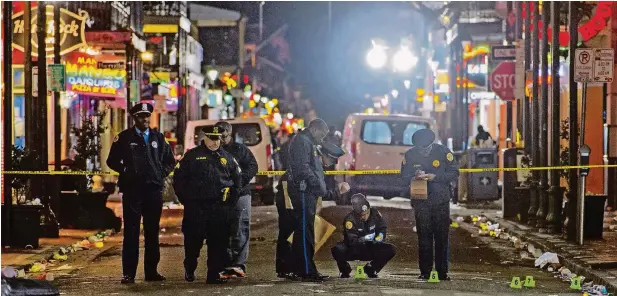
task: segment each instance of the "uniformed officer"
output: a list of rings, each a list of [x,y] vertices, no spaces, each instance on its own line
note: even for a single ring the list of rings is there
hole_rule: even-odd
[[[290,279],[295,277],[295,272],[293,264],[292,247],[288,240],[289,237],[294,231],[298,222],[293,207],[288,190],[288,177],[285,173],[278,182],[275,198],[277,210],[279,217],[278,223],[279,227],[276,255],[276,269],[277,277]],[[330,169],[332,164],[345,153],[340,147],[330,143],[323,142],[318,151],[322,158],[324,169]],[[349,186],[346,182],[342,182],[331,190],[328,190],[324,197],[334,199],[341,195],[349,192]]]
[[[245,144],[236,142],[232,135],[232,125],[225,121],[216,123],[216,125],[222,133],[221,140],[223,149],[232,154],[240,166],[242,173],[242,184],[243,188],[238,192],[239,197],[229,216],[230,231],[231,235],[230,245],[228,249],[231,264],[224,272],[226,276],[244,278],[246,273],[246,263],[248,258],[250,234],[251,206],[251,193],[248,186],[257,173],[258,169],[258,164],[253,154]]]
[[[242,175],[239,166],[231,154],[220,148],[222,131],[216,126],[208,126],[203,129],[204,139],[198,146],[188,151],[177,166],[174,175],[174,189],[179,200],[184,206],[184,216],[182,224],[182,230],[184,235],[185,257],[184,261],[185,273],[185,280],[191,282],[195,280],[195,272],[204,239],[207,239],[207,283],[217,284],[227,282],[220,275],[229,264],[227,252],[230,237],[228,219],[229,212],[235,203],[242,186]]]
[[[322,119],[315,119],[309,123],[308,127],[296,135],[291,141],[289,151],[289,164],[286,171],[288,175],[288,191],[297,221],[293,236],[292,251],[296,275],[304,280],[313,281],[321,281],[329,277],[318,273],[313,257],[315,249],[314,234],[314,223],[316,211],[317,198],[327,193],[324,178],[322,162],[317,149],[328,132],[327,124]]]
[[[433,266],[433,242],[435,253],[435,268],[441,280],[449,280],[448,273],[450,211],[449,202],[451,195],[449,188],[451,182],[457,179],[459,175],[458,166],[451,151],[445,146],[434,143],[435,135],[431,129],[422,129],[415,132],[412,137],[412,144],[415,146],[406,152],[402,163],[401,174],[403,181],[409,185],[412,180],[423,180],[427,182],[427,189],[428,197],[424,199],[416,199],[412,196],[411,202],[414,209],[419,243],[419,266],[421,279],[428,279]]]
[[[107,161],[109,167],[120,174],[118,184],[123,195],[122,199],[124,227],[124,235],[122,257],[123,275],[121,283],[134,283],[139,254],[139,244],[140,224],[142,217],[145,242],[144,267],[146,281],[161,281],[166,279],[156,271],[160,257],[159,246],[159,225],[163,202],[162,191],[164,184],[164,178],[170,174],[175,164],[175,160],[170,147],[161,133],[150,129],[149,124],[150,116],[153,110],[153,105],[146,103],[140,103],[130,109],[130,113],[133,117],[135,126],[121,132],[114,140]]]
[[[371,261],[364,266],[364,270],[369,278],[376,278],[379,272],[395,255],[395,250],[392,244],[385,243],[387,228],[386,222],[379,211],[371,209],[370,204],[363,194],[358,193],[351,196],[351,201],[353,210],[344,218],[344,240],[331,249],[332,254],[337,263],[340,273],[340,278],[349,278],[352,270],[348,262],[354,260]]]

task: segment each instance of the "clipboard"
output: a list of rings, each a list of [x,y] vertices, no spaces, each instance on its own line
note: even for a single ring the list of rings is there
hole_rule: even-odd
[[[428,188],[427,181],[425,180],[412,180],[410,184],[410,195],[412,199],[417,200],[426,200],[428,197]]]

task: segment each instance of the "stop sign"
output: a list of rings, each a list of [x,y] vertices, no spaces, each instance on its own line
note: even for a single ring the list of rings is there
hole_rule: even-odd
[[[503,100],[514,100],[515,76],[515,62],[501,62],[491,73],[489,77],[492,90]]]

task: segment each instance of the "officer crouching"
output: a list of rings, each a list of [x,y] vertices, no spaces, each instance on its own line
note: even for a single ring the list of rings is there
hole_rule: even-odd
[[[157,266],[160,260],[159,243],[159,224],[163,206],[162,192],[165,178],[171,173],[175,164],[175,160],[170,147],[161,133],[150,129],[148,124],[154,107],[147,103],[140,103],[130,109],[130,113],[133,117],[135,126],[121,132],[114,140],[107,159],[107,165],[113,170],[119,173],[118,187],[123,194],[122,198],[124,231],[122,254],[122,264],[123,274],[121,284],[131,284],[135,282],[135,277],[139,255],[139,246],[140,224],[143,216],[144,244],[144,272],[146,281],[162,281],[166,278],[157,272]]]
[[[355,194],[351,197],[351,201],[353,210],[344,218],[344,241],[338,243],[331,250],[333,256],[337,263],[340,273],[340,278],[349,278],[352,270],[348,261],[358,260],[371,261],[364,266],[364,271],[369,278],[377,278],[378,274],[382,269],[395,255],[395,250],[393,245],[385,243],[387,226],[379,211],[371,209],[370,204],[363,194]]]
[[[277,192],[275,198],[278,215],[278,224],[279,228],[276,253],[276,269],[277,277],[281,278],[294,279],[297,277],[294,272],[293,258],[292,253],[292,244],[287,240],[294,231],[298,221],[298,217],[296,216],[288,190],[288,176],[286,172],[281,178],[276,188]],[[317,152],[321,154],[324,170],[332,170],[338,159],[345,154],[344,150],[334,144],[326,142],[322,142]],[[332,200],[338,199],[343,194],[349,192],[349,186],[346,182],[342,182],[327,191],[325,196],[318,198],[320,199],[324,198]],[[283,150],[284,154],[289,151]]]
[[[227,282],[220,276],[229,262],[227,252],[230,236],[230,228],[227,221],[230,210],[234,207],[242,182],[241,170],[232,155],[220,148],[221,143],[220,139],[222,132],[216,126],[208,126],[203,129],[205,137],[200,145],[188,151],[177,166],[174,175],[174,189],[179,200],[184,206],[184,216],[182,224],[182,230],[184,235],[185,257],[184,263],[185,271],[185,280],[192,283],[195,279],[195,272],[203,242],[207,237],[207,276],[206,283],[216,284]]]
[[[429,129],[422,129],[415,132],[412,137],[412,144],[415,146],[406,152],[401,166],[401,176],[404,183],[410,186],[411,203],[415,213],[419,247],[419,257],[420,279],[428,279],[433,266],[433,244],[435,253],[434,259],[435,267],[440,280],[449,280],[448,274],[449,242],[450,208],[449,203],[451,196],[450,183],[459,177],[458,166],[451,151],[445,146],[435,143],[435,133]]]

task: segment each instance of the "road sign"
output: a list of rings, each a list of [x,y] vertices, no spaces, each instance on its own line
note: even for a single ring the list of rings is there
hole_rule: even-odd
[[[515,60],[516,56],[516,47],[513,45],[508,45],[506,46],[493,46],[491,49],[491,56],[492,60]]]
[[[574,80],[574,81],[579,82],[589,82],[593,81],[593,75],[594,73],[593,68],[593,64],[594,49],[576,49],[575,54]]]
[[[32,96],[34,97],[38,97],[38,66],[34,66],[32,70]]]
[[[519,99],[523,99],[525,96],[525,64],[524,66],[525,57],[524,42],[522,39],[518,39],[516,47],[515,76],[515,91],[514,89],[515,98]]]
[[[515,62],[501,62],[491,73],[489,77],[491,86],[491,88],[501,99],[506,101],[514,99],[515,75]]]
[[[48,66],[47,81],[48,86],[49,90],[54,92],[65,91],[65,66],[61,64],[53,64]]]
[[[604,48],[600,49],[594,49],[593,82],[612,82],[613,78],[614,53],[614,49],[610,48]]]

